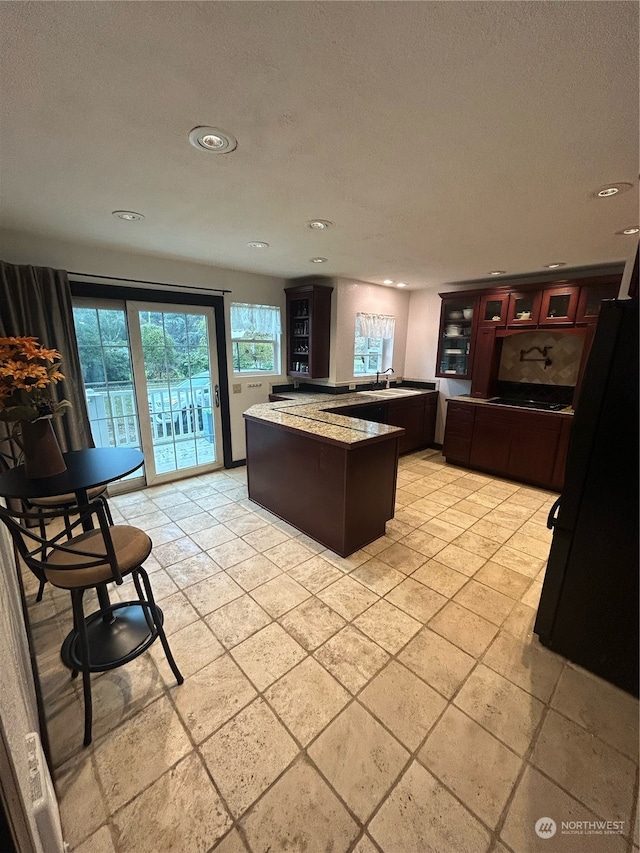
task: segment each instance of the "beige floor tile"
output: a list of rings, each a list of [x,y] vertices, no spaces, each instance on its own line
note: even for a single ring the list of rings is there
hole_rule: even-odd
[[[489,848],[490,836],[486,829],[420,764],[413,762],[369,826],[369,833],[386,853],[459,853],[485,853]]]
[[[246,514],[235,518],[225,520],[225,525],[237,536],[241,537],[261,529],[267,525],[267,521],[259,517],[253,511]]]
[[[520,639],[528,641],[533,637],[533,631],[536,615],[536,610],[522,603],[517,603],[503,624],[503,629]]]
[[[177,563],[166,567],[166,571],[181,590],[185,588],[208,578],[220,571],[220,566],[212,560],[208,554],[204,553],[200,553],[187,558]],[[155,591],[155,577],[151,580]]]
[[[342,572],[339,569],[332,565],[320,555],[316,555],[310,559],[289,570],[287,574],[311,592],[315,594],[343,576]]]
[[[554,532],[546,527],[546,523],[542,523],[532,520],[528,520],[520,527],[518,532],[537,539],[546,542],[550,545]]]
[[[238,664],[261,692],[306,656],[305,650],[276,623],[271,623],[232,649],[231,654]]]
[[[304,748],[336,715],[351,699],[351,695],[313,658],[306,658],[264,692],[265,698],[272,706],[281,720]]]
[[[222,506],[230,504],[232,502],[230,498],[216,491],[206,495],[199,496],[195,501],[196,504],[203,509],[209,511]]]
[[[531,607],[536,610],[538,609],[540,599],[542,590],[542,582],[538,581],[534,581],[527,590],[525,594],[523,594],[520,600],[524,604]]]
[[[501,545],[505,543],[513,534],[513,529],[502,527],[491,520],[487,520],[487,517],[485,516],[473,524],[469,529],[469,533],[474,533],[488,539]]]
[[[399,539],[408,534],[414,528],[408,525],[402,524],[398,526],[404,531],[399,535],[390,536],[390,530],[389,526],[392,522],[387,522],[386,527],[386,534],[363,546],[362,550],[370,556],[376,556],[382,551],[394,544]],[[390,520],[395,522],[395,519]]]
[[[418,529],[413,531],[401,540],[400,544],[402,544],[421,554],[426,558],[430,558],[435,556],[447,545],[446,541],[422,530]]]
[[[312,651],[318,647],[336,633],[345,625],[345,621],[342,617],[314,596],[279,618],[279,622],[291,636],[307,650]]]
[[[203,511],[197,512],[196,510],[195,514],[190,515],[180,519],[177,523],[180,528],[188,535],[201,531],[216,524],[216,522],[208,512]]]
[[[220,572],[212,577],[191,586],[185,590],[185,595],[201,616],[205,616],[243,594],[242,588],[225,572]]]
[[[268,526],[244,535],[242,539],[258,551],[263,552],[285,542],[290,538],[287,534],[273,526],[273,524],[269,524]]]
[[[298,747],[287,731],[262,699],[258,698],[239,713],[210,738],[201,745],[200,750],[210,773],[235,818],[240,817],[248,808],[285,769],[298,753]]]
[[[500,545],[490,539],[468,530],[454,540],[453,544],[470,552],[488,559],[499,549]]]
[[[117,813],[113,819],[118,838],[117,845],[119,850],[141,853],[155,853],[159,850],[180,852],[205,850],[219,839],[231,827],[231,819],[222,801],[216,792],[198,756],[194,752],[165,773],[154,784]]]
[[[189,537],[181,536],[183,537],[162,544],[156,545],[154,541],[153,555],[160,565],[164,567],[171,565],[201,552],[200,547]],[[159,530],[164,530],[167,528],[159,528]]]
[[[423,531],[444,540],[446,542],[453,542],[464,530],[464,528],[436,516],[428,521],[419,528]]]
[[[200,620],[179,630],[171,636],[170,647],[176,662],[182,674],[185,679],[217,658],[224,653],[224,648],[211,631],[204,621]],[[165,683],[170,685],[176,682],[161,644],[158,640],[151,648],[150,652]]]
[[[275,619],[299,604],[310,596],[310,592],[285,573],[250,591],[251,595],[265,611]]]
[[[250,591],[283,573],[276,565],[262,554],[257,554],[231,567],[227,572],[245,591]]]
[[[171,693],[178,711],[185,725],[196,743],[202,742],[243,707],[254,699],[257,693],[239,668],[228,655],[224,655],[186,679],[184,683]]]
[[[415,750],[446,706],[446,700],[402,665],[392,660],[367,686],[360,694],[359,699],[410,751]]]
[[[207,551],[208,555],[223,569],[227,569],[257,555],[256,550],[241,539],[234,539],[212,548]]]
[[[293,539],[288,539],[263,553],[280,568],[285,571],[292,568],[309,559],[313,556],[313,552],[301,543]]]
[[[477,504],[486,508],[490,511],[497,507],[502,501],[501,499],[480,493],[481,492],[476,492],[468,496],[467,500]],[[462,479],[464,480],[468,479],[468,476]]]
[[[503,622],[515,605],[514,600],[491,588],[471,579],[454,597],[454,601],[498,626]]]
[[[353,850],[353,853],[379,853],[379,848],[371,840],[368,836],[364,835],[359,841]]]
[[[521,759],[469,717],[453,706],[449,706],[417,756],[421,762],[459,797],[463,803],[490,827],[495,828],[521,768]]]
[[[532,579],[535,577],[546,564],[546,560],[526,554],[507,545],[503,545],[492,557],[492,561],[505,566],[522,574]]]
[[[221,523],[231,520],[241,518],[248,514],[247,511],[236,503],[231,490],[225,494],[226,496],[232,498],[233,502],[219,507],[214,507],[209,510],[210,514]]]
[[[487,667],[479,665],[469,677],[454,700],[455,704],[520,755],[526,752],[542,716],[544,707],[540,701]]]
[[[389,547],[378,554],[378,559],[389,566],[405,575],[409,575],[419,568],[426,560],[426,556],[401,542],[395,542]],[[410,533],[409,536],[414,535]]]
[[[512,534],[519,528],[525,519],[520,518],[512,513],[504,511],[501,504],[483,517],[482,521],[486,523],[510,530]]]
[[[146,787],[160,777],[164,772],[192,749],[190,741],[178,715],[167,697],[161,697],[124,724],[95,742],[94,753],[99,776],[105,795],[108,807],[112,812],[121,807]]]
[[[110,832],[107,826],[103,826],[81,844],[74,848],[74,853],[116,853]]]
[[[366,588],[361,584],[349,577],[344,577],[320,591],[316,596],[347,620],[353,619],[378,600],[379,596]]]
[[[380,600],[354,620],[354,625],[391,654],[396,654],[421,628],[422,624],[393,605],[385,600]]]
[[[247,849],[237,829],[233,829],[220,843],[215,846],[215,853],[247,853]]]
[[[366,821],[385,795],[406,764],[409,754],[375,719],[372,715],[355,701],[340,714],[308,749],[308,754],[322,773],[360,820]]]
[[[314,655],[351,693],[357,693],[382,667],[389,659],[389,655],[381,648],[353,626],[347,625],[316,651]]]
[[[450,598],[463,586],[468,582],[468,576],[463,574],[443,565],[436,560],[430,560],[411,576],[412,578],[428,586],[445,597]]]
[[[551,704],[557,710],[630,758],[637,761],[638,755],[638,700],[615,686],[580,668],[570,665],[563,672]]]
[[[57,769],[55,773],[55,786],[64,838],[72,849],[97,830],[108,819],[102,792],[99,785],[97,771],[92,756],[83,751]]]
[[[561,821],[594,821],[596,816],[532,767],[527,767],[511,803],[500,836],[515,853],[549,853],[550,849],[564,853],[625,853],[626,844],[621,835],[563,834]],[[552,838],[538,836],[535,831],[536,822],[542,817],[549,817],[556,822],[556,835]]]
[[[519,530],[505,543],[510,547],[522,552],[530,556],[536,557],[545,561],[548,559],[549,549],[549,543],[536,537],[529,536]]]
[[[492,509],[471,499],[474,492],[470,492],[468,496],[456,505],[456,511],[463,512],[468,515],[471,515],[477,519],[480,519],[488,513]]]
[[[380,539],[385,540],[387,545],[392,544],[386,540],[397,541],[401,539],[415,529],[415,524],[404,522],[394,517],[386,523],[385,529],[386,535]],[[365,546],[363,550],[366,550],[370,553],[372,553],[369,547]]]
[[[632,803],[636,772],[633,762],[573,722],[551,709],[545,719],[531,758],[531,762],[565,789],[570,789],[575,797],[604,820],[623,821],[630,827]]]
[[[339,569],[344,573],[347,574],[370,558],[370,556],[365,550],[359,550],[355,552],[347,557],[342,557],[329,549],[325,549],[321,554],[323,558]]]
[[[179,490],[172,484],[166,484],[167,488],[152,494],[154,503],[162,509],[172,508],[178,505],[189,501],[188,495]],[[163,487],[159,487],[161,490]]]
[[[459,506],[460,502],[459,502],[439,514],[438,519],[452,524],[462,529],[467,529],[474,525],[477,520],[477,516],[463,511]]]
[[[534,638],[527,642],[518,639],[507,632],[501,631],[483,657],[483,663],[513,682],[545,703],[549,700],[565,663],[564,659],[546,649]]]
[[[346,853],[359,833],[358,826],[338,799],[314,768],[303,758],[295,763],[243,819],[241,823],[252,851],[263,853],[289,850],[293,853]]]
[[[439,552],[437,558],[439,562],[467,576],[471,576],[485,563],[487,558],[481,555],[471,553],[464,549],[452,544],[449,544]]]
[[[160,509],[156,509],[155,511],[138,516],[131,520],[132,524],[136,527],[150,533],[154,528],[163,526],[169,524],[171,521],[170,517]]]
[[[497,633],[498,629],[496,625],[456,603],[451,601],[430,620],[429,628],[441,635],[468,653],[477,657],[483,653]]]
[[[357,580],[369,589],[380,596],[384,595],[404,580],[406,574],[391,567],[380,559],[372,558],[355,569],[350,573],[350,577]]]
[[[199,615],[181,591],[163,599],[161,608],[164,616],[164,629],[167,636],[170,636],[183,627],[199,619]]]
[[[523,575],[519,572],[515,572],[499,564],[489,560],[478,570],[474,576],[474,580],[482,583],[515,600],[519,600],[531,583],[531,579]]]
[[[268,614],[248,595],[243,595],[215,611],[204,620],[225,647],[229,649],[238,644],[272,621]]]
[[[439,635],[425,628],[409,643],[399,656],[399,660],[418,676],[448,698],[453,696],[475,664],[475,659]]]
[[[386,599],[420,622],[425,623],[446,603],[447,599],[443,596],[416,580],[414,576],[406,579],[385,596]]]
[[[298,532],[296,536],[294,537],[295,541],[305,546],[314,554],[319,554],[325,550],[325,546],[303,533]]]
[[[394,519],[415,529],[429,520],[430,516],[422,513],[418,510],[412,507],[408,507],[396,511]]]
[[[233,532],[223,524],[217,524],[212,520],[211,526],[201,531],[191,534],[191,538],[205,551],[237,538]]]
[[[192,517],[201,512],[202,508],[201,506],[193,501],[187,501],[171,507],[165,507],[164,511],[171,519],[177,523],[188,517]]]

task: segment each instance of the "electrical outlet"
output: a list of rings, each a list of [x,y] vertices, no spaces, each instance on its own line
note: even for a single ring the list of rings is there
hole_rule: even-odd
[[[241,393],[242,387],[241,389],[241,384],[237,383],[239,384],[233,384],[232,389],[232,390],[234,394]]]
[[[294,389],[298,389],[299,387],[299,381],[298,379],[294,379],[293,382]]]
[[[354,383],[350,383],[348,387],[349,389],[349,391],[355,391],[356,389],[356,384]]]
[[[262,383],[260,382],[256,382],[258,383],[249,383],[247,384],[247,388],[258,388],[262,387]]]

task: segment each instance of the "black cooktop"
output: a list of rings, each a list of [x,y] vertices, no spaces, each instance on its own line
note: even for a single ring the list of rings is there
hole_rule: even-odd
[[[488,400],[489,403],[536,409],[550,411],[558,411],[567,407],[567,404],[561,403],[554,403],[532,400],[512,399],[510,398],[501,397]]]

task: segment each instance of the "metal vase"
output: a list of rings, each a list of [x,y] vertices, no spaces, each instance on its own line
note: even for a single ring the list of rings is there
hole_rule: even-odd
[[[66,465],[55,434],[50,419],[42,419],[35,421],[21,423],[21,444],[24,456],[25,474],[30,479],[37,479],[60,474],[66,470]]]

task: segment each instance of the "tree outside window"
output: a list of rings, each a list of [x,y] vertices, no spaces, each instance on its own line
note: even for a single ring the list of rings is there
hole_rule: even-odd
[[[357,313],[355,324],[354,349],[354,376],[374,375],[382,372],[392,365],[395,318],[389,315],[384,315]]]
[[[234,373],[280,373],[280,340],[281,330],[280,309],[275,306],[258,305],[247,303],[231,303],[231,314],[232,357]]]

